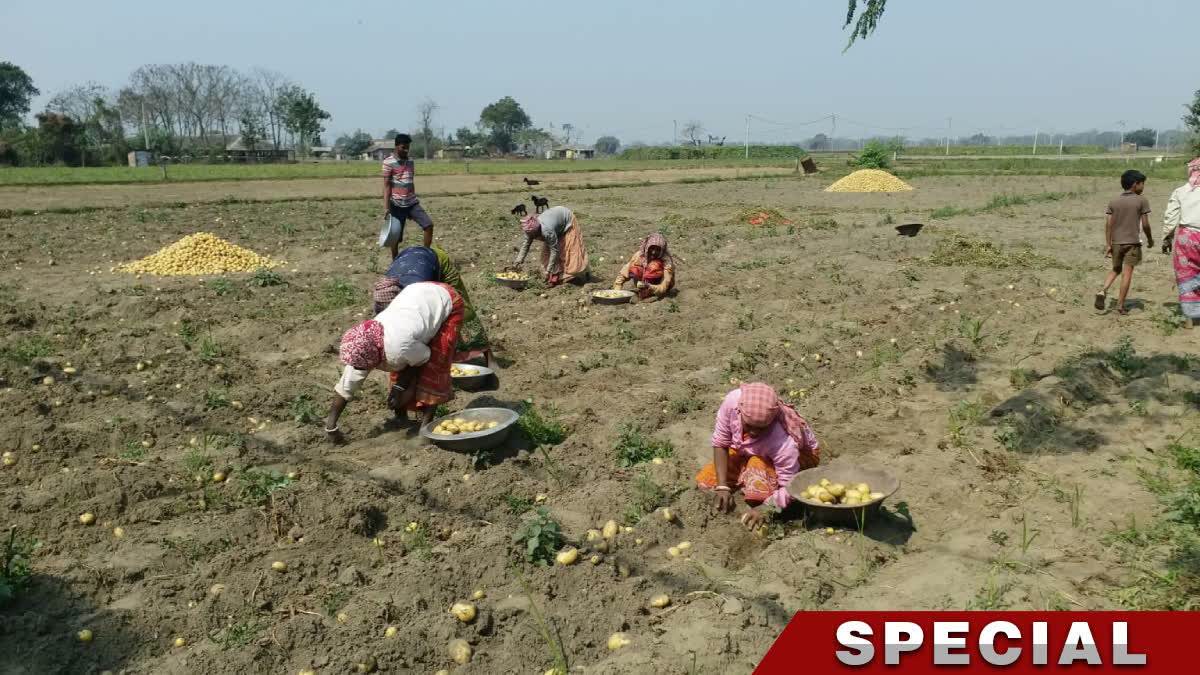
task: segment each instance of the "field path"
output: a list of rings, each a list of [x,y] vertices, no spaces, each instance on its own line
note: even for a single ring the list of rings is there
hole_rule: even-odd
[[[161,205],[181,202],[194,203],[217,202],[225,200],[250,201],[275,201],[287,199],[348,199],[377,197],[380,191],[379,178],[320,178],[316,179],[194,182],[185,183],[64,186],[33,186],[0,188],[0,209],[29,210],[64,208]],[[554,175],[535,188],[527,188],[516,175],[442,175],[418,177],[420,195],[434,196],[513,191],[527,201],[529,193],[553,196],[556,188],[615,185],[633,183],[673,183],[689,179],[734,178],[741,176],[787,175],[794,172],[789,168],[724,168],[620,171]]]

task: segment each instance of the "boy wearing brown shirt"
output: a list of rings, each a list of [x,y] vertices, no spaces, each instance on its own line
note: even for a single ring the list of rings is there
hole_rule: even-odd
[[[1121,315],[1127,314],[1125,303],[1132,279],[1134,267],[1142,261],[1142,246],[1138,231],[1139,227],[1145,233],[1147,246],[1154,245],[1148,217],[1151,211],[1148,200],[1142,195],[1147,177],[1137,170],[1128,170],[1121,176],[1121,185],[1125,191],[1110,202],[1106,210],[1106,257],[1112,258],[1112,266],[1102,290],[1096,294],[1094,305],[1097,310],[1104,310],[1106,306],[1106,293],[1119,275],[1121,280],[1116,312]]]

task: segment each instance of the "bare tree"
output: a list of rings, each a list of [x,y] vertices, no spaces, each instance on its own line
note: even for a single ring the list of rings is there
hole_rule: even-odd
[[[687,139],[691,145],[698,147],[702,145],[701,137],[706,132],[701,122],[694,120],[686,122],[681,131],[682,136]]]
[[[251,86],[261,114],[266,120],[270,138],[276,147],[282,147],[283,135],[285,130],[284,119],[281,108],[280,97],[281,93],[295,85],[291,80],[284,75],[275,71],[259,68],[254,70],[251,79]]]
[[[425,100],[418,104],[417,109],[420,131],[424,146],[424,157],[427,161],[431,156],[432,142],[434,135],[432,125],[436,113],[440,108],[439,104],[430,98],[426,98]]]
[[[76,85],[57,93],[47,102],[46,109],[52,112],[66,114],[77,122],[84,124],[95,117],[97,106],[96,101],[108,99],[110,95],[109,89],[95,82],[88,82],[81,85]]]

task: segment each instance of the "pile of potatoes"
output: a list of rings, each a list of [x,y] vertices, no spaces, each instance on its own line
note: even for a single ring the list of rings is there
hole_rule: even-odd
[[[495,275],[497,279],[509,281],[525,281],[529,279],[528,274],[520,272],[500,272]]]
[[[620,290],[601,290],[595,292],[593,296],[608,299],[615,299],[627,296],[627,292]]]
[[[883,498],[885,494],[881,492],[872,492],[868,483],[860,483],[850,486],[839,483],[834,483],[828,479],[822,478],[818,484],[808,486],[800,495],[802,499],[813,502],[852,506],[865,505]]]
[[[441,421],[431,432],[436,435],[446,435],[451,436],[466,433],[471,433],[494,428],[498,426],[498,422],[481,422],[469,421],[463,418],[454,418]]]
[[[469,377],[477,375],[478,373],[477,369],[460,367],[456,365],[451,365],[451,373],[452,377]]]

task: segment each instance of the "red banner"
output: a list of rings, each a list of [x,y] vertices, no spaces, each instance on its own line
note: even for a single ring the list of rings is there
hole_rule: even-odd
[[[1038,673],[1074,671],[1091,673],[1131,671],[1180,674],[1200,672],[1200,612],[958,612],[802,612],[795,615],[755,670],[755,675],[772,675],[789,673],[880,672],[925,673],[943,671]]]

